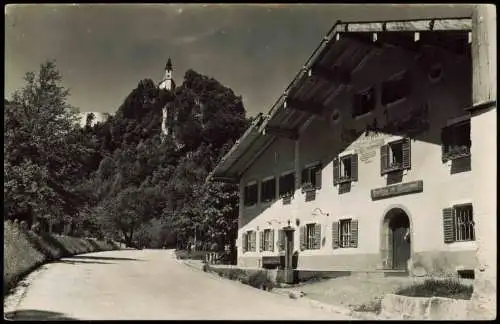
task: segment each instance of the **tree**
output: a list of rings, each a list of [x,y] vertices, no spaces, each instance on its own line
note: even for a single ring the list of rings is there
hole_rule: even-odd
[[[41,64],[38,75],[33,72],[26,73],[24,87],[14,93],[12,101],[5,101],[5,131],[4,162],[8,167],[8,175],[4,181],[5,188],[4,196],[9,218],[23,218],[31,224],[33,216],[43,217],[47,215],[58,218],[65,214],[74,212],[79,203],[78,195],[71,186],[82,177],[83,164],[79,157],[86,156],[88,152],[86,147],[82,144],[80,134],[76,132],[78,119],[77,110],[66,102],[70,91],[61,85],[63,79],[52,60]]]

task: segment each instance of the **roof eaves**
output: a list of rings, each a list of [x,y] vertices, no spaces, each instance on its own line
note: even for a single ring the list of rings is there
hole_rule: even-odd
[[[235,143],[231,148],[222,158],[218,163],[214,169],[209,174],[206,179],[206,181],[210,181],[220,169],[222,163],[232,156],[239,148],[248,138],[252,132],[257,129],[262,123],[264,119],[262,113],[259,113],[252,122],[251,124],[239,139]]]
[[[252,124],[231,149],[221,160],[207,178],[208,182],[218,170],[222,162],[231,156],[246,139],[252,131],[256,129],[261,133],[269,122],[276,114],[278,110],[283,104],[290,90],[301,81],[304,74],[315,64],[317,59],[326,48],[329,42],[336,37],[337,33],[347,32],[404,31],[427,31],[450,30],[471,30],[472,26],[472,21],[471,17],[458,17],[454,18],[439,18],[400,20],[372,21],[359,21],[343,22],[339,20],[335,23],[310,56],[306,62],[289,84],[282,95],[278,99],[265,116],[260,112]]]

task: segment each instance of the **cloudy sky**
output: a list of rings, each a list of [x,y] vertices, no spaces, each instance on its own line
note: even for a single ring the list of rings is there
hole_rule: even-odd
[[[71,89],[70,103],[85,111],[114,112],[141,79],[150,78],[158,82],[162,77],[166,60],[171,55],[174,67],[174,77],[180,85],[185,71],[191,68],[205,75],[212,76],[244,98],[245,106],[250,115],[267,111],[283,91],[336,20],[350,21],[365,20],[408,19],[471,16],[471,5],[341,5],[337,4],[281,5],[204,5],[192,4],[148,5],[10,5],[6,7],[5,62],[5,92],[8,99],[13,91],[22,86],[24,72],[37,71],[40,63],[48,59],[54,59],[63,76],[64,84]]]

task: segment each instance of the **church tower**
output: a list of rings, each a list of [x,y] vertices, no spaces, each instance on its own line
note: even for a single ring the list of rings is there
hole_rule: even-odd
[[[164,78],[160,83],[159,88],[162,89],[171,91],[174,90],[175,85],[174,84],[172,77],[173,68],[172,65],[171,58],[169,57],[166,64],[165,69],[165,74]]]
[[[161,127],[163,136],[167,136],[169,135],[174,136],[173,131],[173,125],[176,120],[175,112],[173,110],[171,103],[167,103],[162,110],[162,123]],[[172,74],[173,71],[172,62],[169,56],[165,68],[165,75],[162,81],[160,82],[159,87],[160,90],[175,91],[175,82],[173,81]]]

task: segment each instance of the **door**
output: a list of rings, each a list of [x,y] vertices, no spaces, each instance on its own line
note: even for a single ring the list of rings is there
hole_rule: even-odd
[[[285,233],[286,240],[285,245],[286,243],[285,252],[285,269],[292,269],[293,267],[293,260],[294,240],[294,231],[292,230],[286,230]]]
[[[406,235],[409,229],[408,227],[404,226],[399,226],[394,228],[393,229],[392,234],[393,244],[392,243],[393,251],[392,260],[393,269],[403,270],[407,270],[407,262],[410,258],[411,252],[410,242]]]

